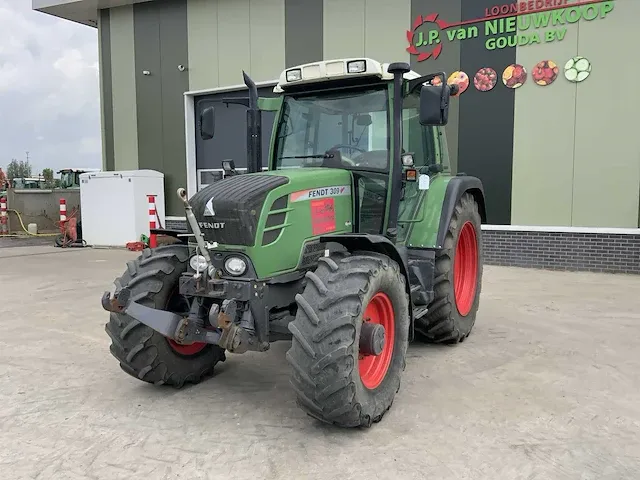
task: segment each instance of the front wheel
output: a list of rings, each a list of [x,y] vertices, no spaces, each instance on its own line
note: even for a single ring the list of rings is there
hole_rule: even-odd
[[[143,381],[156,384],[167,384],[178,388],[187,383],[197,383],[212,370],[217,363],[225,360],[224,350],[217,346],[203,343],[180,344],[163,336],[158,332],[132,318],[128,315],[120,313],[110,313],[110,318],[105,328],[112,341],[110,351],[119,362],[122,369],[130,375]],[[180,275],[186,271],[189,255],[187,246],[182,245],[170,245],[151,249],[145,249],[138,258],[127,263],[127,269],[121,277],[115,280],[116,292],[127,286],[130,290],[133,300],[151,308],[162,309],[184,315],[188,314],[190,305],[188,299],[180,295],[178,289]]]
[[[288,327],[293,336],[291,348],[287,353],[287,359],[292,368],[291,383],[296,394],[298,405],[311,416],[321,421],[343,427],[371,426],[372,422],[379,422],[390,407],[399,388],[408,344],[409,307],[404,278],[397,263],[385,256],[370,252],[357,252],[352,255],[341,253],[321,258],[317,270],[307,273],[307,285],[303,293],[296,296],[298,307],[296,318]]]

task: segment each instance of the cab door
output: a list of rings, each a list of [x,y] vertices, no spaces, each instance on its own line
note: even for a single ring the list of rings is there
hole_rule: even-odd
[[[444,130],[433,126],[422,126],[419,122],[419,110],[420,101],[419,90],[404,98],[402,115],[403,121],[402,130],[403,134],[402,143],[403,153],[413,153],[414,167],[421,174],[435,174],[429,170],[431,165],[441,164],[443,171],[448,171],[448,158],[446,154],[446,141],[444,137]],[[422,221],[425,213],[423,207],[429,190],[419,190],[419,182],[405,182],[404,193],[399,205],[398,224],[398,243],[405,244],[409,234],[413,227]]]

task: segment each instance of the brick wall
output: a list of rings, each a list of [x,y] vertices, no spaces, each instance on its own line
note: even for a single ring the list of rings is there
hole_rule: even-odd
[[[526,231],[482,230],[485,249],[485,264],[564,270],[640,274],[640,234],[581,233]]]
[[[640,274],[640,234],[580,233],[497,230],[483,230],[483,236],[486,264],[530,268],[636,274]],[[186,230],[186,222],[178,220],[166,220],[166,229]]]

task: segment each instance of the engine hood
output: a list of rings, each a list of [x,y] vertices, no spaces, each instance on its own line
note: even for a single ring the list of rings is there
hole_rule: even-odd
[[[193,211],[206,241],[229,245],[254,246],[259,219],[266,199],[269,192],[276,188],[287,184],[290,180],[286,176],[253,174],[244,174],[229,177],[213,183],[195,194],[190,200]]]

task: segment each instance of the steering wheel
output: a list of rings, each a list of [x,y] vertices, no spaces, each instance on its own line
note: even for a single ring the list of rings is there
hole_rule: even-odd
[[[345,144],[337,144],[330,148],[332,149],[329,150],[338,149],[343,149],[341,148],[355,150],[359,151],[364,154],[368,151],[364,149],[357,146]],[[357,166],[357,165],[354,161],[347,157],[342,157],[342,161],[351,165],[352,166]]]

